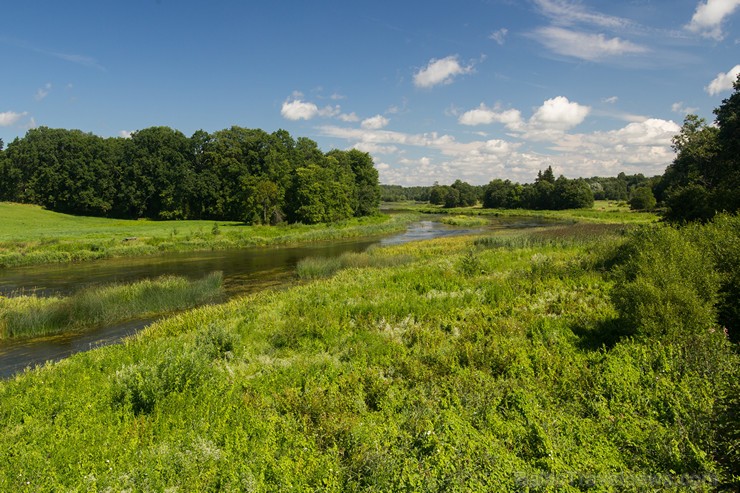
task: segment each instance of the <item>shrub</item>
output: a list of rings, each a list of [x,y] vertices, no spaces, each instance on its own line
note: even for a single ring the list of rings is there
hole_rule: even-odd
[[[622,319],[639,335],[654,336],[678,336],[707,331],[716,323],[715,303],[718,299],[719,277],[709,259],[693,244],[672,227],[663,226],[640,229],[634,232],[617,255],[616,284],[612,292],[612,300]]]
[[[635,210],[652,210],[656,205],[656,200],[650,187],[648,186],[643,186],[635,189],[629,201],[630,209]]]
[[[203,379],[207,367],[203,353],[191,350],[180,352],[168,349],[158,358],[150,358],[134,364],[126,366],[115,373],[113,387],[113,401],[116,405],[129,406],[135,414],[146,414],[151,412],[158,403],[172,393],[181,392],[191,387],[197,386]]]

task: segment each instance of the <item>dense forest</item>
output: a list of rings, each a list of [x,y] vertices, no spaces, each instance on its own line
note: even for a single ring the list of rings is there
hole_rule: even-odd
[[[310,223],[326,222],[376,213],[380,197],[377,171],[369,154],[355,150],[322,152],[314,141],[306,138],[293,139],[287,131],[280,130],[270,134],[258,129],[234,127],[211,133],[199,130],[190,137],[168,127],[153,127],[134,132],[130,138],[103,138],[77,130],[55,129],[43,127],[29,130],[24,138],[14,139],[0,155],[0,200],[37,204],[53,211],[84,215],[124,218],[237,220],[252,223],[268,224],[283,221]]]

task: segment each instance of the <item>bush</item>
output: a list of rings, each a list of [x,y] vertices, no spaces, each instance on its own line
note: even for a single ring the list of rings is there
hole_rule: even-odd
[[[633,192],[632,196],[628,202],[631,210],[652,210],[656,205],[656,200],[650,187],[646,186],[636,188]]]
[[[639,335],[676,337],[704,332],[716,325],[716,313],[715,304],[718,298],[719,278],[711,262],[704,253],[672,227],[663,226],[640,229],[634,232],[617,255],[616,284],[611,294],[613,302],[622,319]]]

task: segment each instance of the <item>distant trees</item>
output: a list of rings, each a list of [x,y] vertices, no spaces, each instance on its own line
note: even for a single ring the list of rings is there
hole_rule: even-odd
[[[79,131],[41,127],[28,131],[25,137],[16,139],[0,152],[0,200],[34,203],[59,212],[111,217],[165,219],[217,219],[269,224],[285,219],[312,223],[375,214],[381,197],[377,171],[369,154],[354,150],[323,153],[313,141],[303,138],[295,140],[284,129],[271,133],[237,126],[211,133],[199,130],[190,137],[168,127],[151,127],[134,132],[130,139],[100,137]]]
[[[592,207],[594,202],[594,196],[591,186],[583,179],[572,180],[561,176],[555,180],[553,169],[549,167],[543,172],[539,172],[534,184],[521,185],[510,181],[497,179],[490,182],[485,190],[483,206],[487,208],[509,208],[546,209],[551,210]]]

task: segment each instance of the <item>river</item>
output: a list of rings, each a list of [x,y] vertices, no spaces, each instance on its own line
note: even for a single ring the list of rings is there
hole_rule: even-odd
[[[338,256],[346,252],[361,252],[374,245],[382,246],[471,233],[482,229],[452,227],[433,221],[422,221],[410,225],[405,232],[380,238],[365,238],[317,244],[285,247],[267,247],[207,252],[193,252],[166,254],[150,257],[111,259],[81,263],[35,266],[0,271],[0,295],[35,294],[39,296],[69,295],[81,289],[113,283],[128,283],[164,275],[175,275],[197,280],[214,271],[222,271],[226,298],[247,294],[267,288],[288,285],[295,280],[294,272],[297,263],[304,258]],[[66,334],[28,340],[0,341],[0,378],[7,378],[27,367],[65,358],[75,353],[114,343],[140,330],[154,320],[131,321],[113,326],[108,326],[82,333]],[[531,218],[495,220],[486,229],[505,229],[541,226],[544,222]]]

